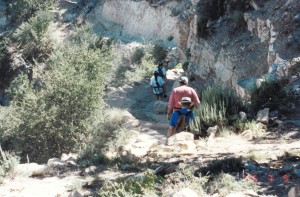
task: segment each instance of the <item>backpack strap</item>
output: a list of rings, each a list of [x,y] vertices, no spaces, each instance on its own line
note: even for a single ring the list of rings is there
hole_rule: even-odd
[[[155,76],[155,78],[156,86],[152,88],[157,89],[158,92],[159,90],[159,88],[163,86],[160,86],[159,82],[158,84],[158,76]]]
[[[164,77],[163,70],[162,72],[162,67],[158,66],[157,69],[158,67],[159,76]]]

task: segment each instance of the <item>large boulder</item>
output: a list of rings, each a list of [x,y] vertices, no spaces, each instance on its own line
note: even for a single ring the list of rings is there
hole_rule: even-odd
[[[28,176],[42,176],[46,175],[49,171],[49,168],[46,164],[40,165],[36,163],[28,163],[26,164],[19,164],[15,167],[14,171],[16,174]]]
[[[58,158],[52,158],[48,160],[47,165],[50,167],[64,166],[66,163],[66,162],[61,160]]]
[[[168,103],[163,101],[157,101],[154,103],[154,107],[153,109],[155,113],[160,114],[166,114],[167,112],[168,107]]]
[[[267,125],[269,121],[269,108],[265,108],[265,109],[258,111],[256,121],[259,122],[260,122]]]

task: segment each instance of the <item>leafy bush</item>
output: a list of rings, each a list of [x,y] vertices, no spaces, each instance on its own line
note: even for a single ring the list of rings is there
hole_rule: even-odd
[[[156,65],[151,57],[146,57],[147,55],[142,59],[142,62],[134,67],[134,68],[130,70],[131,69],[126,70],[125,73],[123,80],[121,80],[123,85],[124,83],[131,84],[136,82],[140,82],[146,79],[149,79],[153,74],[154,68],[155,70]]]
[[[33,89],[24,76],[20,76],[15,80],[19,83],[13,83],[9,92],[9,95],[12,100],[10,108],[13,108],[5,118],[1,120],[0,131],[3,135],[1,141],[11,149],[20,152],[23,160],[27,154],[34,160],[43,162],[51,157],[57,157],[64,153],[72,151],[79,146],[83,146],[85,137],[91,132],[95,130],[99,136],[103,131],[101,122],[94,123],[97,109],[104,109],[102,98],[106,75],[109,75],[111,64],[111,55],[106,51],[104,52],[98,49],[91,49],[88,41],[83,39],[80,41],[71,39],[70,43],[66,42],[55,53],[51,54],[49,61],[47,63],[47,69],[42,75],[42,82],[39,90]]]
[[[30,18],[28,22],[22,24],[17,30],[14,34],[13,36],[19,43],[23,49],[23,57],[26,59],[30,59],[35,58],[40,59],[44,59],[48,57],[52,49],[52,45],[50,37],[50,34],[47,34],[48,29],[53,18],[53,16],[50,12],[46,11],[38,11],[34,17]]]
[[[194,175],[195,170],[195,166],[182,163],[180,163],[175,173],[170,174],[167,178],[169,178],[165,181],[166,187],[169,187],[171,182],[172,184],[173,182],[172,187],[175,190],[179,190],[185,188],[189,188],[196,192],[199,196],[206,196],[205,193],[205,185],[209,178],[204,176],[198,177]]]
[[[287,82],[285,78],[281,80],[269,80],[262,82],[260,86],[256,86],[250,91],[251,107],[254,111],[254,112],[262,109],[268,107],[271,111],[277,109],[280,103],[284,103],[283,101],[285,100],[287,96],[284,90],[284,87]]]
[[[1,183],[3,178],[4,178],[11,173],[17,164],[19,164],[19,162],[20,158],[13,153],[12,153],[5,151],[2,150],[1,145],[0,148],[0,183]]]
[[[204,176],[214,174],[212,175],[217,175],[223,172],[223,173],[240,172],[243,168],[243,163],[241,158],[229,157],[228,158],[218,159],[212,160],[206,167],[202,167],[196,171],[196,175],[200,175]]]
[[[221,127],[227,125],[229,117],[237,113],[240,108],[242,107],[242,103],[240,97],[236,94],[234,90],[230,88],[224,87],[214,86],[216,87],[209,87],[204,90],[201,95],[201,103],[200,107],[196,109],[195,114],[196,112],[196,117],[194,123],[195,128],[195,132],[200,132],[206,128],[217,125]]]
[[[256,183],[251,181],[247,181],[243,179],[242,180],[238,180],[233,176],[229,174],[224,173],[220,173],[219,175],[213,178],[213,180],[208,183],[207,191],[209,194],[213,194],[217,193],[221,196],[225,196],[233,192],[243,191],[252,190],[257,191],[258,188]]]
[[[131,62],[132,64],[136,64],[137,62],[137,64],[141,63],[142,59],[143,58],[145,54],[144,49],[139,47],[140,48],[136,48],[134,52],[134,53],[131,58]]]
[[[34,15],[36,11],[40,10],[44,10],[52,6],[55,1],[56,0],[42,0],[44,1],[36,0],[14,0],[8,4],[6,11],[6,14],[12,23],[17,23],[28,20],[30,17]]]
[[[12,76],[12,72],[13,70],[11,66],[11,61],[10,55],[8,49],[8,39],[3,37],[4,36],[0,36],[0,88],[1,86],[1,85],[6,86],[10,85],[8,84]]]
[[[156,42],[158,43],[155,43],[151,53],[154,59],[154,63],[157,64],[165,59],[167,55],[167,53],[166,49],[163,45],[163,44]]]
[[[115,158],[108,158],[105,154],[108,152],[113,153],[117,152],[119,147],[125,145],[133,134],[132,130],[124,129],[120,128],[124,122],[124,117],[128,117],[128,113],[127,111],[115,108],[108,108],[106,109],[100,109],[94,112],[95,116],[94,115],[93,125],[91,125],[90,131],[85,138],[82,148],[79,152],[80,158],[80,164],[85,166],[94,165],[105,164],[109,164],[114,161],[110,160]]]
[[[138,177],[126,178],[119,179],[115,182],[105,182],[104,186],[101,188],[100,192],[100,196],[106,197],[107,196],[117,196],[121,197],[134,196],[150,195],[159,194],[155,187],[156,185],[161,184],[162,181],[163,180],[152,173],[148,172],[142,176]]]

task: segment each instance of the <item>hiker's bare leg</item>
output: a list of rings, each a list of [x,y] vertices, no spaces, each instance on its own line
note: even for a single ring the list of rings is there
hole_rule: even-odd
[[[170,126],[168,128],[167,134],[167,138],[168,138],[174,134],[174,127]]]
[[[156,100],[160,100],[159,97],[159,95],[158,94],[154,95],[156,96]]]
[[[167,95],[166,94],[166,85],[163,85],[163,96]]]
[[[163,98],[163,93],[159,94],[159,100],[162,100]]]

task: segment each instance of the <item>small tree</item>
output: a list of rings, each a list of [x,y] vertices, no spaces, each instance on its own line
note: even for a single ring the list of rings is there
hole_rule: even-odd
[[[16,39],[19,43],[23,50],[23,57],[26,59],[31,59],[33,58],[43,60],[48,57],[52,49],[52,47],[53,43],[51,42],[50,35],[48,32],[48,29],[50,25],[53,18],[53,16],[50,12],[46,11],[38,11],[34,17],[30,18],[28,22],[22,24],[13,35],[14,39]]]
[[[287,82],[286,78],[281,80],[269,80],[262,82],[260,86],[256,86],[250,91],[251,101],[251,106],[254,112],[266,107],[270,108],[270,110],[278,109],[277,108],[280,103],[284,103],[284,98],[285,100],[287,96],[283,88]]]
[[[27,20],[34,15],[36,11],[40,10],[44,10],[51,6],[56,1],[54,0],[42,0],[44,1],[36,0],[15,0],[10,2],[9,2],[7,7],[6,8],[6,14],[9,20],[13,23],[19,23]]]
[[[151,53],[154,59],[155,63],[156,64],[157,64],[165,59],[167,55],[167,52],[164,46],[162,45],[164,44],[159,43],[155,43]]]
[[[79,147],[84,142],[83,140],[88,133],[96,130],[100,132],[104,132],[99,124],[94,124],[95,116],[97,116],[96,111],[104,107],[102,97],[106,78],[109,74],[112,60],[109,52],[106,49],[104,52],[99,49],[90,48],[90,43],[82,37],[82,40],[71,40],[70,43],[66,42],[56,52],[51,55],[47,64],[47,68],[40,77],[41,81],[39,89],[34,89],[23,74],[17,77],[10,88],[9,94],[11,101],[11,109],[1,121],[0,128],[0,134],[2,137],[0,140],[6,149],[12,149],[21,153],[22,159],[27,155],[34,161],[44,162],[51,157],[57,157],[64,153],[72,151],[75,147]]]

